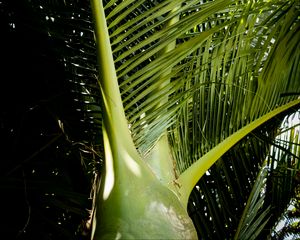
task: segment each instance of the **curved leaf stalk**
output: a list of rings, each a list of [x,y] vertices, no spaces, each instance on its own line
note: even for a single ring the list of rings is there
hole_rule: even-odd
[[[102,95],[103,105],[103,133],[105,156],[105,169],[100,183],[96,198],[96,203],[92,226],[92,239],[171,239],[180,238],[193,239],[197,238],[196,232],[191,220],[175,194],[166,187],[162,185],[139,155],[135,147],[129,131],[121,99],[111,48],[104,10],[101,0],[92,0],[91,3],[95,24],[95,29],[100,78],[99,83]]]
[[[254,121],[234,133],[204,155],[187,169],[180,175],[177,181],[178,185],[171,185],[170,188],[172,188],[179,192],[179,197],[183,205],[187,206],[189,196],[193,188],[198,181],[213,164],[224,154],[232,147],[248,134],[269,120],[275,117],[279,114],[300,104],[300,98],[277,108]]]

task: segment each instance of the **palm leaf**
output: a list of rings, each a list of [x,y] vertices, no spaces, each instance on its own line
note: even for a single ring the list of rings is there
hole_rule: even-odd
[[[279,94],[289,88],[289,80],[296,81],[296,76],[285,74],[293,64],[287,64],[288,59],[294,59],[298,65],[297,55],[290,52],[285,52],[287,58],[280,58],[281,66],[287,66],[287,70],[282,69],[277,72],[268,68],[264,68],[264,64],[268,64],[274,60],[278,61],[279,57],[274,58],[275,51],[268,53],[269,50],[264,50],[265,46],[261,49],[259,39],[263,37],[259,34],[269,35],[267,31],[261,31],[260,21],[262,17],[257,15],[259,11],[253,3],[236,17],[237,24],[230,29],[220,45],[209,45],[212,50],[211,58],[208,62],[207,72],[196,78],[200,81],[209,83],[203,89],[203,93],[197,92],[190,101],[186,101],[186,106],[184,112],[182,112],[183,118],[179,116],[177,125],[171,132],[172,143],[175,147],[175,156],[182,154],[185,158],[177,157],[175,159],[185,159],[187,150],[189,160],[182,163],[177,162],[177,166],[182,166],[179,172],[185,171],[193,162],[201,169],[203,174],[211,164],[207,162],[219,157],[211,158],[209,156],[221,154],[220,150],[225,151],[224,147],[234,138],[239,141],[241,137],[233,137],[239,130],[246,134],[246,128],[252,124],[258,118],[293,99],[283,99]],[[288,5],[278,6],[278,13],[284,8],[284,14],[272,16],[267,10],[263,15],[267,20],[262,22],[267,25],[273,21],[272,17],[276,18],[278,26],[286,26],[286,21],[295,20],[295,10],[292,2]],[[277,49],[279,45],[286,45],[284,41],[296,41],[298,36],[286,34],[277,39],[269,39],[268,49]],[[257,73],[252,71],[258,66],[274,75],[266,77],[266,73]],[[271,31],[278,31],[277,27],[269,27],[270,34],[275,34]],[[297,32],[297,23],[291,24]],[[194,139],[194,141],[181,140],[181,138]],[[203,66],[200,55],[199,66]],[[196,87],[190,83],[187,87]],[[194,175],[187,171],[185,175]],[[211,153],[204,159],[206,153]],[[243,14],[252,16],[247,18]],[[298,99],[293,103],[298,104]],[[177,142],[188,144],[176,144]],[[265,54],[267,58],[260,55]],[[210,151],[215,147],[214,152]],[[286,32],[289,28],[284,28]]]
[[[137,4],[135,9],[131,1],[127,1],[119,5],[111,1],[105,9],[111,13],[107,18],[110,32],[118,80],[120,84],[123,103],[133,136],[136,144],[142,154],[147,152],[172,123],[182,125],[182,119],[174,120],[175,113],[183,104],[187,104],[185,115],[192,112],[196,114],[189,114],[189,118],[185,117],[187,122],[194,121],[193,127],[195,136],[189,139],[195,139],[200,136],[199,141],[203,145],[192,146],[192,159],[176,165],[185,167],[178,169],[181,173],[201,156],[227,137],[242,127],[273,109],[280,104],[286,103],[296,96],[284,99],[279,96],[297,81],[295,75],[289,78],[280,76],[286,71],[297,72],[286,69],[278,74],[271,65],[271,58],[275,61],[284,61],[280,66],[297,66],[297,53],[292,50],[285,52],[285,58],[274,56],[282,53],[279,49],[286,45],[287,41],[291,43],[291,49],[296,49],[297,41],[297,23],[294,24],[297,14],[294,2],[279,2],[274,5],[267,3],[249,3],[245,5],[231,5],[231,1],[211,2],[201,5],[193,1],[186,3],[183,7],[168,15],[171,10],[176,8],[173,1],[165,1],[156,5],[148,4]],[[162,48],[177,40],[177,47],[163,55],[159,54]],[[158,15],[167,16],[159,21],[146,17],[152,12]],[[168,95],[169,101],[160,109],[153,108]],[[176,14],[180,16],[180,20],[172,25],[165,24]],[[170,109],[166,118],[159,118],[162,109]],[[164,87],[164,91],[157,90],[170,79],[170,83]],[[284,34],[292,28],[295,33]],[[274,86],[270,80],[279,79]],[[180,134],[176,134],[174,141],[178,141]],[[295,59],[295,65],[286,63]],[[124,11],[130,6],[131,12]],[[119,46],[115,47],[114,41],[117,41]],[[161,77],[166,71],[168,76]],[[116,17],[118,11],[123,12]],[[283,32],[276,37],[278,31]],[[221,20],[217,21],[216,14]],[[233,101],[241,103],[235,105]],[[178,127],[170,133],[177,131]],[[130,19],[130,23],[124,19]],[[184,122],[184,126],[190,125]],[[203,25],[209,26],[204,29]],[[165,32],[169,33],[166,38]],[[267,39],[262,41],[266,35]],[[202,49],[212,49],[207,51]]]
[[[263,166],[257,178],[250,194],[249,198],[242,216],[237,231],[235,235],[235,239],[257,239],[257,238],[268,222],[270,217],[270,211],[271,205],[266,209],[262,210],[264,199],[261,195],[264,190],[266,182],[265,180],[267,175],[267,169]]]
[[[266,238],[271,235],[271,230],[274,225],[288,206],[289,200],[294,194],[295,183],[294,179],[297,172],[298,160],[294,161],[294,153],[299,150],[297,144],[299,140],[298,134],[291,126],[284,127],[279,133],[277,132],[279,120],[275,122],[270,122],[263,128],[257,130],[239,143],[214,164],[210,169],[199,181],[191,194],[189,202],[189,213],[197,227],[199,237],[205,238],[207,237],[217,239],[229,238],[234,238],[234,233],[237,239],[242,238]],[[284,151],[277,143],[279,139],[287,139],[281,144],[285,144]],[[206,225],[199,223],[200,218],[210,223]],[[288,164],[294,164],[293,167],[288,168]],[[264,139],[273,139],[273,143]],[[290,148],[294,151],[285,151]],[[273,132],[269,130],[273,128]]]

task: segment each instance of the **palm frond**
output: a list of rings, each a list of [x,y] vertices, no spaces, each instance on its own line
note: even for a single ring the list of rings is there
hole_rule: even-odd
[[[235,239],[257,239],[261,232],[267,224],[270,218],[270,212],[271,206],[267,206],[269,207],[263,210],[264,198],[263,197],[266,185],[267,170],[264,165],[259,173],[257,179],[256,179],[248,200],[246,205],[238,227],[237,231],[235,235]]]
[[[219,34],[215,41],[207,42],[203,45],[208,51],[193,55],[190,59],[192,68],[185,75],[188,83],[183,90],[196,87],[200,89],[193,94],[190,101],[186,101],[186,107],[182,109],[177,121],[171,131],[171,143],[175,146],[174,153],[177,159],[182,159],[181,155],[190,159],[176,164],[183,167],[178,171],[182,172],[211,149],[239,129],[279,106],[292,100],[292,98],[282,98],[280,94],[289,90],[292,84],[296,89],[297,79],[298,54],[293,50],[285,51],[282,58],[282,50],[277,50],[287,45],[287,41],[291,43],[291,50],[297,46],[299,37],[294,34],[288,34],[289,29],[297,30],[299,23],[296,19],[298,14],[292,1],[281,5],[275,6],[250,4],[243,12],[238,12],[235,18],[237,24],[227,25],[227,30],[223,29],[216,32]],[[284,34],[277,35],[283,27],[285,32]],[[274,15],[274,7],[278,7],[276,11]],[[262,38],[267,38],[262,44]],[[188,142],[184,139],[193,139]],[[276,19],[276,25],[272,25]],[[270,64],[274,64],[271,70]],[[260,10],[264,12],[259,15]],[[185,155],[188,148],[189,153]],[[294,100],[298,96],[293,96]],[[176,144],[178,142],[184,144]]]
[[[232,234],[236,234],[237,239],[242,238],[251,239],[251,237],[262,238],[264,239],[271,235],[271,229],[286,209],[292,196],[294,196],[295,180],[299,166],[299,159],[294,157],[298,150],[299,133],[289,125],[283,124],[280,126],[280,119],[269,122],[262,128],[256,130],[253,134],[249,135],[228,152],[212,166],[209,170],[200,180],[192,192],[189,201],[189,213],[197,228],[200,239],[208,237],[215,239],[234,238]],[[285,150],[277,145],[279,139],[285,140],[282,144]],[[211,223],[204,225],[202,223],[203,221]],[[280,134],[277,131],[281,127]],[[289,119],[295,115],[293,113]],[[265,141],[266,137],[270,141]],[[283,123],[287,121],[286,118]],[[285,151],[289,149],[292,151]]]
[[[269,148],[269,144],[262,141],[258,141],[254,135],[249,135],[240,142],[218,160],[199,181],[190,196],[188,209],[189,213],[195,224],[199,221],[200,216],[210,223],[207,228],[200,224],[197,227],[200,239],[206,237],[220,239],[226,238],[230,239],[233,238],[243,212],[256,180],[267,154]],[[264,128],[255,131],[255,135],[269,135],[270,138],[275,135],[275,130],[278,123],[274,122],[268,124],[268,129]],[[273,131],[270,131],[270,126],[273,126]],[[257,188],[258,193],[262,188]],[[210,209],[215,209],[212,213]],[[201,235],[202,232],[207,234]],[[201,202],[197,200],[202,199]]]
[[[145,153],[150,149],[160,136],[170,125],[174,114],[177,110],[176,103],[178,103],[178,95],[172,101],[170,98],[182,84],[178,76],[173,80],[161,91],[157,90],[163,85],[175,76],[181,70],[173,71],[169,71],[174,67],[198,47],[214,31],[210,30],[201,34],[195,34],[190,42],[184,42],[180,40],[182,44],[165,54],[161,54],[162,49],[171,43],[176,42],[195,26],[205,19],[213,15],[216,11],[229,5],[232,1],[225,1],[201,5],[196,1],[187,2],[183,1],[165,1],[153,3],[149,1],[142,2],[132,1],[124,1],[119,6],[118,2],[111,1],[105,8],[108,14],[107,17],[117,73],[124,105],[125,111],[131,127],[132,134],[141,153]],[[169,95],[169,102],[163,107],[152,112],[154,106]],[[165,119],[158,118],[162,110],[169,109],[169,117]],[[179,16],[180,20],[172,24],[167,24],[174,16]],[[192,14],[186,13],[192,9],[194,9]],[[181,93],[182,98],[185,94]],[[194,10],[198,7],[198,11]],[[156,127],[160,125],[160,129]]]

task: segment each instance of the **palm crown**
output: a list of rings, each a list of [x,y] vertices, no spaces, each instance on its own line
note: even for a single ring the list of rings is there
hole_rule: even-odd
[[[162,185],[174,192],[183,206],[187,208],[197,230],[199,238],[224,238],[249,239],[270,234],[270,229],[286,207],[293,192],[295,175],[299,166],[299,134],[294,127],[282,130],[281,123],[285,116],[296,111],[300,104],[299,63],[299,3],[295,1],[186,1],[129,1],[96,1],[91,1],[92,11],[89,10],[89,3],[66,2],[62,3],[52,2],[34,5],[31,10],[40,18],[44,17],[43,29],[51,38],[63,39],[64,43],[59,48],[63,54],[57,54],[70,76],[73,91],[78,94],[77,100],[80,104],[88,134],[79,136],[88,138],[88,142],[100,146],[96,150],[103,160],[109,151],[113,159],[118,158],[123,150],[135,161],[118,165],[122,160],[114,160],[114,165],[119,166],[115,174],[127,176],[138,171],[140,165],[146,163]],[[102,194],[108,199],[113,190],[105,186]],[[65,132],[72,138],[73,128]],[[276,138],[281,130],[286,134]],[[104,125],[103,136],[98,135]]]

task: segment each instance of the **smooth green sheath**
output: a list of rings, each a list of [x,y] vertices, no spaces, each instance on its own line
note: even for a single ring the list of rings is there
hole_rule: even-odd
[[[167,186],[176,179],[176,170],[173,163],[173,159],[171,153],[167,136],[167,132],[162,135],[153,148],[145,160],[148,163],[152,170],[161,182]],[[176,48],[176,41],[173,41],[160,51],[159,55],[164,55],[169,52]],[[170,84],[170,79],[161,82],[160,86],[153,92],[156,93],[162,90],[166,85]],[[179,21],[179,16],[177,15],[167,22],[166,27],[173,25]],[[154,111],[160,107],[168,101],[168,95],[166,95],[152,111]],[[163,79],[171,73],[171,68],[166,70],[165,70],[157,81],[161,81]],[[171,12],[176,12],[180,7],[180,5],[174,8]],[[164,114],[164,112],[161,113]]]
[[[172,159],[168,140],[166,134],[164,134],[158,141],[150,152],[145,159],[145,160],[149,165],[151,169],[155,174],[162,184],[168,186],[168,184],[172,182],[176,179],[175,174],[175,168],[173,164],[173,159]]]
[[[175,194],[161,184],[145,165],[140,164],[139,158],[136,158],[135,154],[127,150],[121,146],[116,146],[110,138],[104,129],[105,155],[106,167],[105,174],[98,193],[95,216],[93,222],[92,239],[96,240],[101,239],[198,239],[192,222],[181,204]]]
[[[111,50],[109,38],[102,1],[98,0],[92,0],[91,2],[94,18],[96,39],[98,52],[100,80],[100,86],[102,94],[104,118],[103,121],[103,131],[105,155],[105,167],[97,194],[95,210],[92,226],[92,240],[109,239],[198,239],[194,226],[185,209],[181,204],[179,200],[173,192],[163,185],[159,181],[137,152],[128,129],[120,94]]]

